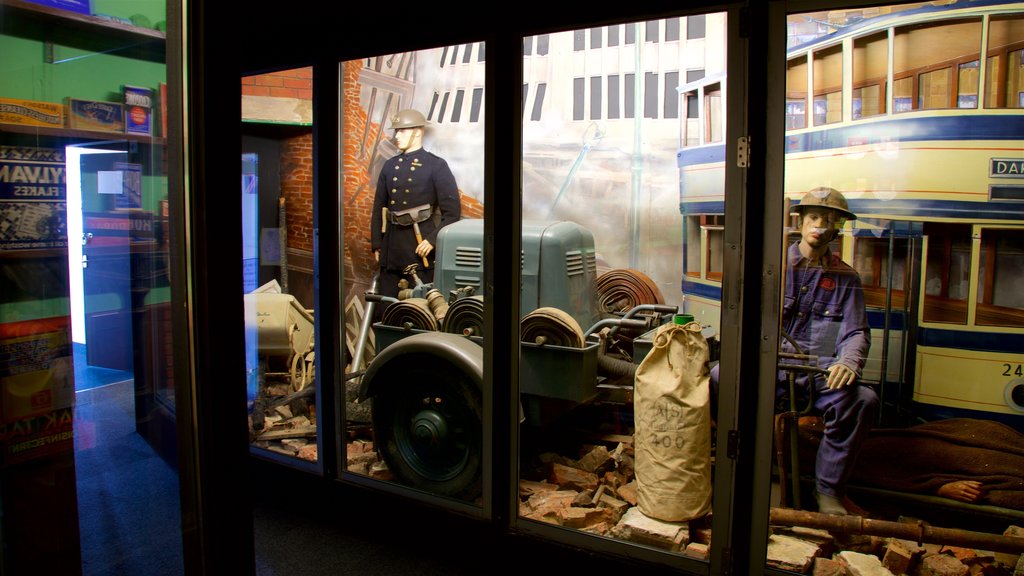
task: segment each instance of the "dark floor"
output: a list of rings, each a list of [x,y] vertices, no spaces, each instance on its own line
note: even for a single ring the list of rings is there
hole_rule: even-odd
[[[589,555],[524,536],[493,533],[488,524],[423,506],[403,498],[330,482],[276,464],[255,460],[248,476],[240,481],[249,482],[255,496],[253,509],[256,575],[263,576],[347,575],[477,575],[511,571],[530,575],[561,574],[571,565],[573,573],[645,573],[640,566]],[[83,388],[76,399],[76,467],[84,576],[173,576],[183,574],[177,475],[134,430],[133,384],[130,380]]]

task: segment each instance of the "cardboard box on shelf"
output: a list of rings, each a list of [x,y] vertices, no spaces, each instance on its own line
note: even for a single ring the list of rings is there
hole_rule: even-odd
[[[124,107],[121,103],[100,101],[83,100],[68,97],[66,101],[67,105],[67,119],[68,127],[74,129],[121,133],[125,132],[124,113]]]
[[[152,135],[152,117],[154,90],[149,88],[124,85],[123,90],[125,110],[125,133]]]
[[[64,104],[11,98],[0,98],[0,123],[28,126],[35,126],[61,128],[64,126]]]

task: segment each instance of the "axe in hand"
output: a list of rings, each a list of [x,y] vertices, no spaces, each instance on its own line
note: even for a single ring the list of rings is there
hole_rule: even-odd
[[[417,245],[422,243],[423,239],[418,224],[421,218],[429,218],[432,212],[429,204],[423,205],[400,211],[392,211],[392,215],[396,223],[404,225],[411,223],[417,241]],[[421,256],[425,268],[429,266],[426,256]]]

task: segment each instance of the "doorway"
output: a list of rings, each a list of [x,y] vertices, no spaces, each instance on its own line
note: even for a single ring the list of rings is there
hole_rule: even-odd
[[[66,147],[68,238],[68,261],[76,390],[90,389],[133,379],[133,363],[130,248],[132,207],[137,208],[141,185],[141,166],[127,162],[126,142],[104,142],[94,145],[88,143]]]

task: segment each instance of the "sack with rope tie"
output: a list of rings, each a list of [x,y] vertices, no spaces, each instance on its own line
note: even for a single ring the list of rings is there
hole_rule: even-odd
[[[691,322],[685,325],[667,324],[657,329],[652,348],[636,371],[634,388],[635,450],[635,466],[637,501],[640,511],[647,516],[665,521],[685,521],[705,516],[711,510],[711,433],[710,429],[709,358],[708,346],[699,323]]]

